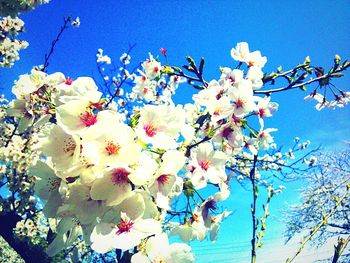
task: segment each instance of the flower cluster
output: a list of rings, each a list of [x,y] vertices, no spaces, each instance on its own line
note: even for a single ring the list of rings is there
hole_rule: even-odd
[[[52,256],[82,240],[98,253],[106,253],[117,250],[124,255],[132,253],[131,262],[194,262],[194,257],[189,246],[181,243],[169,243],[168,236],[177,236],[184,242],[209,239],[213,241],[217,239],[221,223],[231,212],[221,208],[223,203],[230,195],[229,181],[234,177],[240,181],[245,179],[268,187],[269,196],[282,191],[283,187],[275,189],[264,178],[263,172],[278,171],[287,166],[288,159],[293,159],[293,153],[306,148],[309,143],[298,143],[285,155],[275,145],[272,135],[277,129],[265,127],[265,119],[272,116],[278,109],[278,103],[272,102],[270,96],[257,96],[256,91],[262,88],[264,75],[262,69],[267,60],[259,51],[250,52],[247,43],[239,43],[231,52],[231,56],[240,63],[236,68],[222,67],[220,77],[207,83],[201,77],[203,63],[198,72],[192,58],[188,57],[190,67],[202,82],[201,90],[193,95],[193,103],[175,105],[171,97],[182,82],[190,83],[194,79],[184,74],[180,69],[165,65],[151,55],[139,68],[130,73],[126,68],[131,59],[128,51],[119,58],[121,65],[116,75],[108,76],[104,67],[111,64],[111,58],[103,54],[103,49],[99,50],[97,56],[98,69],[105,83],[106,91],[99,91],[93,78],[81,77],[74,80],[60,73],[48,74],[36,69],[25,75],[21,75],[11,90],[16,97],[0,113],[5,119],[4,134],[8,134],[9,142],[4,141],[3,158],[4,170],[10,162],[21,172],[21,162],[26,166],[32,162],[29,172],[23,166],[23,172],[30,180],[35,181],[35,193],[44,204],[43,211],[46,217],[57,219],[50,222],[50,227],[56,230],[56,236],[48,248],[47,253]],[[125,92],[123,84],[128,82],[132,87]],[[19,222],[19,229],[24,228],[23,224]],[[22,159],[21,153],[27,154]],[[166,55],[165,49],[161,52]]]
[[[36,152],[32,150],[32,146],[37,142],[37,136],[31,131],[23,133],[18,133],[17,125],[14,122],[12,117],[8,116],[7,111],[9,109],[8,102],[4,97],[1,97],[0,102],[0,131],[2,135],[0,142],[0,180],[2,183],[6,183],[9,190],[15,192],[17,197],[21,199],[20,203],[12,196],[10,196],[6,199],[2,199],[1,202],[2,211],[6,212],[12,209],[16,209],[18,213],[23,215],[27,213],[33,213],[36,209],[37,200],[33,195],[33,178],[29,177],[27,173],[28,168],[34,160],[38,159],[38,156]]]
[[[12,67],[15,61],[19,59],[19,51],[27,47],[28,43],[25,41],[21,41],[15,38],[19,33],[24,31],[23,27],[24,23],[22,20],[17,17],[16,18],[12,18],[8,16],[3,18],[0,22],[0,67]]]
[[[169,76],[168,73],[169,68],[161,65],[162,64],[149,53],[149,58],[144,62],[142,63],[141,68],[136,73],[131,75],[130,78],[132,78],[135,84],[131,92],[127,94],[128,100],[149,103],[151,102],[155,104],[165,104],[172,103],[172,95],[174,95],[177,88],[178,88],[179,84],[184,82],[187,80],[185,78],[177,76]]]
[[[38,6],[44,4],[49,3],[50,0],[4,0],[1,2],[0,11],[0,16],[16,16],[17,14],[33,10],[34,9]]]
[[[139,123],[133,128],[123,122],[123,117],[115,111],[103,108],[105,102],[92,79],[84,77],[73,80],[66,78],[60,73],[48,75],[40,71],[33,70],[30,75],[22,75],[13,88],[13,92],[18,98],[10,103],[7,114],[18,119],[18,131],[25,132],[32,127],[41,127],[37,149],[45,158],[36,162],[28,172],[36,178],[35,191],[46,204],[43,210],[46,216],[61,218],[58,228],[58,235],[47,251],[52,256],[71,243],[59,243],[64,236],[74,233],[78,236],[83,230],[88,238],[91,234],[92,248],[99,252],[104,253],[114,248],[128,250],[138,245],[145,238],[162,232],[161,218],[170,207],[170,199],[182,192],[182,181],[178,174],[185,161],[184,153],[176,149],[179,141],[181,126],[185,124],[183,119],[173,118],[171,128],[154,120],[161,120],[166,112],[171,117],[180,116],[178,111],[183,109],[164,105],[160,108],[153,106],[145,107],[139,114]],[[106,241],[108,237],[114,243],[100,242],[100,238]],[[60,224],[69,224],[68,228],[64,227],[61,232]],[[56,123],[49,122],[52,117],[56,118]],[[179,161],[174,164],[174,159]],[[70,240],[76,240],[70,236]],[[151,151],[151,146],[155,151]],[[145,224],[148,228],[144,229]]]
[[[350,62],[345,59],[344,63],[339,55],[335,55],[333,67],[326,73],[322,67],[315,67],[314,72],[318,81],[318,86],[308,95],[303,99],[307,101],[312,99],[317,101],[315,108],[320,111],[325,108],[333,109],[333,110],[337,107],[343,108],[345,106],[350,102],[350,92],[345,91],[340,89],[333,84],[332,81],[334,78],[338,78],[343,76],[342,71],[350,66]],[[333,99],[329,99],[330,96]]]
[[[339,94],[335,94],[333,91],[334,99],[330,101],[326,100],[326,96],[319,93],[315,90],[313,92],[305,97],[304,100],[308,101],[312,99],[316,100],[318,102],[317,103],[315,107],[317,110],[321,110],[325,108],[329,108],[334,110],[337,107],[343,108],[345,106],[350,102],[350,92],[339,91]],[[326,89],[326,87],[323,88]]]
[[[96,62],[98,63],[102,63],[111,64],[111,58],[108,56],[107,55],[103,55],[103,49],[99,48],[101,49],[98,49],[98,53],[96,55],[97,59]]]

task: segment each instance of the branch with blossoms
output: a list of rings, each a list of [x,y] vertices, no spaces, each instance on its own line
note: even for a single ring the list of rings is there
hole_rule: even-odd
[[[51,46],[49,52],[45,54],[44,59],[44,63],[41,67],[40,65],[40,70],[44,72],[47,72],[47,67],[48,69],[50,59],[54,52],[55,48],[63,33],[71,26],[75,27],[79,27],[80,25],[80,18],[78,17],[74,20],[69,16],[70,17],[65,17],[63,20],[63,25],[61,26],[59,31],[57,35],[53,41],[52,40]]]
[[[246,43],[239,43],[231,52],[232,57],[240,63],[237,68],[221,67],[219,80],[205,81],[203,75],[204,59],[197,65],[191,57],[187,57],[186,73],[176,67],[162,64],[158,58],[151,56],[130,72],[126,69],[130,58],[128,52],[120,58],[122,65],[118,70],[113,66],[110,77],[102,68],[109,64],[110,58],[99,49],[97,56],[98,70],[104,81],[105,94],[99,90],[94,80],[88,77],[80,77],[74,80],[59,72],[51,74],[35,69],[29,74],[22,75],[12,88],[16,98],[6,106],[6,114],[18,127],[14,133],[9,121],[11,141],[5,148],[7,149],[28,135],[32,143],[24,143],[24,148],[31,163],[23,172],[34,184],[35,195],[40,197],[43,213],[49,220],[48,229],[54,233],[46,250],[48,257],[68,257],[63,251],[75,252],[80,243],[84,243],[101,256],[102,262],[109,252],[120,261],[135,262],[169,261],[174,262],[194,262],[194,256],[186,243],[195,240],[217,240],[221,224],[232,213],[221,207],[221,203],[230,197],[230,179],[247,180],[252,185],[252,262],[256,262],[256,249],[260,247],[265,230],[269,204],[273,195],[283,189],[272,189],[272,176],[274,171],[282,172],[286,168],[296,171],[302,171],[316,162],[308,154],[303,155],[306,168],[301,167],[301,159],[294,161],[294,152],[307,148],[298,142],[286,155],[278,151],[272,135],[277,129],[266,127],[264,119],[272,117],[279,105],[269,96],[261,97],[255,92],[264,86],[262,69],[267,60],[259,51],[250,52]],[[172,97],[181,85],[187,83],[196,89],[192,103],[184,105],[174,103]],[[259,189],[267,186],[268,196],[260,222],[256,214]],[[169,243],[170,236],[178,236],[183,243]],[[78,248],[75,256],[79,261],[89,253],[80,253]],[[16,163],[15,159],[5,159],[4,164]],[[276,78],[285,78],[293,72],[287,72]],[[167,62],[166,50],[161,50]],[[247,73],[240,68],[247,65]],[[20,206],[13,202],[17,212]],[[11,200],[17,198],[16,191]]]
[[[28,42],[19,40],[15,37],[17,37],[19,33],[24,32],[24,22],[17,17],[13,18],[9,17],[3,17],[0,21],[0,67],[11,68],[14,64],[15,61],[19,60],[19,51],[26,48],[28,46]]]
[[[31,10],[44,3],[46,3],[50,0],[39,1],[2,1],[0,8],[0,19],[1,17],[0,26],[0,67],[11,68],[14,64],[15,61],[19,60],[19,51],[26,48],[28,46],[28,42],[15,39],[20,32],[24,32],[24,21],[17,17],[18,14],[24,12]]]
[[[18,15],[18,14],[30,11],[34,9],[43,4],[47,4],[50,0],[34,0],[36,1],[28,0],[6,0],[1,3],[0,10],[0,16],[9,16],[13,17]]]
[[[170,66],[168,69],[166,66],[165,71],[171,76],[178,77],[187,79],[187,82],[191,85],[197,89],[202,89],[207,87],[208,86],[208,82],[204,80],[203,75],[203,71],[205,62],[204,58],[201,58],[198,68],[195,62],[191,56],[187,56],[186,58],[188,62],[188,65],[183,65],[182,67],[191,74],[194,74],[194,76],[189,75],[184,72],[179,68],[175,66]]]
[[[309,57],[306,58],[303,64],[300,64],[293,69],[283,72],[281,67],[277,69],[277,73],[273,72],[268,75],[265,75],[263,79],[264,84],[269,83],[275,86],[275,81],[279,78],[287,79],[288,85],[283,87],[267,90],[261,90],[254,92],[257,94],[265,94],[270,95],[274,93],[294,89],[300,89],[304,91],[307,90],[306,86],[313,83],[318,83],[317,87],[307,96],[306,95],[305,100],[315,99],[318,103],[315,109],[320,110],[326,107],[334,109],[336,107],[344,107],[349,102],[350,92],[345,92],[337,87],[332,83],[333,79],[339,78],[344,76],[343,71],[347,70],[350,66],[350,62],[346,60],[342,63],[340,56],[336,55],[334,59],[334,64],[327,72],[321,67],[316,67],[311,65],[311,61]],[[327,100],[327,96],[333,96],[333,100],[329,101]],[[307,78],[308,76],[314,74],[315,78],[311,77]]]
[[[127,102],[128,101],[123,98],[124,92],[123,86],[126,85],[132,86],[132,82],[130,76],[136,72],[140,65],[136,66],[129,72],[127,69],[131,59],[130,54],[136,45],[130,45],[129,49],[119,58],[120,64],[118,68],[117,67],[112,60],[108,55],[103,55],[103,50],[99,49],[96,55],[97,59],[96,62],[99,75],[103,82],[103,89],[107,99],[107,103],[105,105],[106,108],[114,101],[119,99],[121,100],[120,105],[124,107],[128,107]],[[112,66],[107,73],[105,72],[108,65]]]
[[[0,196],[1,208],[0,214],[1,220],[0,234],[12,248],[16,250],[21,257],[26,260],[41,260],[44,262],[49,259],[40,243],[42,230],[46,227],[38,221],[42,221],[43,215],[37,207],[38,199],[34,196],[33,179],[27,173],[27,168],[31,162],[37,155],[32,151],[31,147],[35,141],[31,132],[17,134],[16,132],[19,125],[13,118],[6,115],[8,108],[8,101],[2,97],[0,110],[2,114],[0,127],[2,135],[0,143],[1,148],[0,163],[1,167],[0,172],[0,180],[2,192]]]

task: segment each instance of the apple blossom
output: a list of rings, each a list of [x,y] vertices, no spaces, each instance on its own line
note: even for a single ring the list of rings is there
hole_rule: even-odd
[[[153,219],[143,219],[139,218],[131,219],[127,214],[122,212],[120,220],[115,224],[99,223],[94,229],[91,235],[92,249],[100,253],[105,253],[115,248],[121,249],[123,251],[129,250],[136,246],[140,243],[142,239],[152,235],[161,233],[161,227],[160,222]]]
[[[198,189],[205,187],[207,184],[207,180],[214,184],[218,184],[226,180],[227,178],[225,171],[225,164],[227,156],[223,152],[215,150],[214,149],[212,144],[208,142],[201,144],[195,148],[191,155],[191,159],[189,163],[189,172],[187,175],[191,180],[194,186]]]
[[[174,149],[177,145],[176,140],[178,139],[181,128],[184,124],[184,119],[182,116],[183,110],[178,107],[162,105],[157,106],[151,105],[147,105],[141,109],[140,116],[138,123],[135,129],[139,139],[148,144],[152,144],[153,147],[161,149]]]

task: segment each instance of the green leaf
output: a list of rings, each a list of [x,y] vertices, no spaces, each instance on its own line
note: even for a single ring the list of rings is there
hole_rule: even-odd
[[[344,74],[342,73],[335,73],[330,75],[332,76],[330,77],[335,78],[339,78],[344,76]]]
[[[184,65],[182,67],[191,72],[195,71],[194,70],[194,68],[192,66]]]
[[[195,64],[195,63],[192,57],[190,56],[186,56],[186,58],[190,65],[194,66]]]
[[[172,69],[177,72],[181,72],[183,71],[179,68],[175,66],[172,66]]]
[[[166,74],[170,74],[174,72],[174,69],[169,66],[164,66],[162,70],[162,73]]]
[[[194,196],[195,190],[194,190],[192,182],[189,180],[185,182],[184,183],[184,193],[186,197],[192,197]]]
[[[140,114],[136,114],[132,115],[130,122],[132,128],[136,127],[138,123],[140,116]]]
[[[209,127],[209,128],[206,133],[206,136],[210,138],[212,138],[213,137],[215,132],[213,128],[214,127]]]

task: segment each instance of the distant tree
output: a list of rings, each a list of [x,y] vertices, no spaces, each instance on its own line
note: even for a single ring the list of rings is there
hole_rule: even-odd
[[[302,250],[307,242],[318,246],[322,245],[331,238],[338,237],[338,243],[336,244],[332,262],[349,262],[350,257],[348,244],[350,240],[350,200],[349,196],[350,188],[350,146],[346,150],[339,152],[324,152],[319,154],[318,161],[319,164],[314,168],[312,172],[306,175],[307,185],[302,191],[302,204],[293,206],[287,212],[287,229],[285,234],[288,241],[297,234],[305,231],[309,231],[302,241],[300,248],[289,262],[291,262]]]

